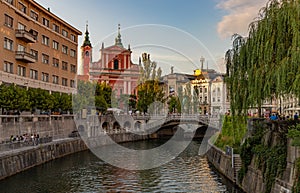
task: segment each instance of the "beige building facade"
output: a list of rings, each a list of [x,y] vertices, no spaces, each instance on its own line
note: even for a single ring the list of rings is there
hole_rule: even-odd
[[[51,12],[50,9],[46,9],[32,0],[1,0],[0,3],[1,12],[0,17],[0,41],[3,41],[0,56],[0,84],[5,83],[9,84],[13,83],[20,86],[45,89],[51,92],[71,93],[75,91],[76,84],[77,60],[78,36],[82,34],[81,32]]]

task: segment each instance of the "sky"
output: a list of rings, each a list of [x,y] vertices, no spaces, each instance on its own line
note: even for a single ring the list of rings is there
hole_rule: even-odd
[[[174,66],[174,72],[194,73],[192,72],[201,66],[200,58],[205,57],[204,67],[212,68],[218,71],[224,72],[225,68],[223,61],[225,52],[230,48],[232,43],[231,36],[236,33],[246,36],[248,31],[248,26],[257,16],[261,8],[266,5],[267,0],[155,0],[86,0],[35,0],[45,8],[50,8],[51,12],[55,14],[84,33],[78,40],[80,47],[82,44],[87,22],[90,35],[90,39],[93,46],[93,61],[97,61],[101,58],[99,52],[102,42],[105,46],[110,46],[114,44],[114,39],[117,35],[118,24],[121,25],[122,44],[127,48],[129,43],[132,51],[132,61],[138,64],[138,59],[144,51],[149,53],[152,60],[157,62],[158,66],[162,68],[164,74],[170,73],[171,66]]]

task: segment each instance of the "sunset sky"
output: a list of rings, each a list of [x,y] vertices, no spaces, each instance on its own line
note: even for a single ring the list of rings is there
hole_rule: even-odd
[[[120,22],[121,26],[121,32],[123,45],[127,48],[129,43],[132,50],[132,61],[137,64],[138,58],[143,51],[151,54],[151,58],[157,62],[162,68],[164,73],[169,73],[170,66],[175,66],[174,71],[190,73],[200,66],[200,58],[202,55],[205,59],[205,68],[208,63],[209,68],[214,68],[219,71],[224,71],[224,66],[221,65],[224,54],[231,46],[231,37],[234,33],[238,33],[242,35],[247,35],[248,26],[250,22],[254,20],[261,8],[266,5],[267,0],[193,0],[189,1],[177,0],[131,0],[127,1],[115,0],[35,0],[40,4],[46,8],[50,7],[51,12],[57,15],[84,33],[87,20],[89,27],[90,37],[94,50],[93,61],[99,60],[99,50],[102,42],[107,46],[113,45],[117,32],[117,27]],[[79,47],[82,43],[84,35],[79,38]]]

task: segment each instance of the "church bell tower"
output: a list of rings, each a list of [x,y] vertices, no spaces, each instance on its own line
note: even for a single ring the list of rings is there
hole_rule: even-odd
[[[81,47],[81,55],[83,71],[83,75],[89,75],[89,71],[90,65],[92,62],[92,47],[91,43],[89,39],[88,24],[86,24],[86,29],[84,41],[82,46]]]

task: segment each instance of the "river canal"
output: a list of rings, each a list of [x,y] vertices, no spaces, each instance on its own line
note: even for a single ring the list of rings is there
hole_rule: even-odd
[[[198,156],[200,141],[192,141],[188,148],[176,158],[169,163],[153,169],[141,171],[129,171],[112,166],[100,160],[89,151],[80,152],[60,159],[55,160],[45,164],[28,170],[4,180],[0,181],[0,192],[11,193],[27,193],[39,192],[43,193],[88,192],[198,192],[211,193],[216,192],[243,193],[227,180],[218,174],[210,165],[205,157]],[[127,147],[144,147],[147,149],[158,146],[165,141],[156,140],[154,141],[144,141],[122,144]]]

